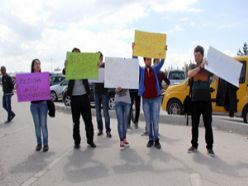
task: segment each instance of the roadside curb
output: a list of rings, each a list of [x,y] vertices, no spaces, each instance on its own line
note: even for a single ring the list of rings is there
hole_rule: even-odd
[[[213,116],[213,127],[220,130],[228,132],[235,133],[243,135],[248,135],[248,124],[244,124],[240,118],[227,118],[229,117],[222,118],[217,116]],[[162,114],[161,116],[160,114],[160,123],[172,125],[179,125],[186,126],[186,116],[172,115],[166,115]],[[66,107],[62,105],[59,105],[55,104],[56,109],[57,111],[66,113],[70,114],[72,112],[71,111],[70,107]],[[110,111],[109,114],[110,114],[110,118],[116,118],[116,115],[114,111]],[[140,116],[139,120],[141,121],[145,121],[144,114],[140,112]],[[96,116],[96,112],[95,109],[91,109],[92,115],[92,116]],[[191,125],[191,118],[189,115],[189,128]],[[201,118],[200,126],[203,126],[203,123]]]

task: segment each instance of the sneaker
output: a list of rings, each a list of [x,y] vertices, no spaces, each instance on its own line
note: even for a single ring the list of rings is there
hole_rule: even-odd
[[[143,132],[145,133],[141,134],[141,136],[148,136],[148,132]]]
[[[106,135],[108,138],[111,138],[112,136],[110,132],[107,132]]]
[[[92,148],[96,148],[96,146],[94,142],[91,142],[87,144]]]
[[[80,148],[80,144],[74,144],[74,149],[79,149]]]
[[[36,151],[40,151],[42,147],[41,143],[40,145],[39,143],[36,147]]]
[[[215,154],[213,150],[211,149],[207,149],[208,153],[208,155],[212,156],[210,157],[215,157]]]
[[[193,153],[197,152],[197,148],[196,148],[192,146],[188,149],[188,153]]]
[[[161,145],[158,139],[157,141],[156,139],[155,144],[154,146],[158,149],[161,149]]]
[[[13,120],[16,115],[15,114],[14,112],[9,119],[9,122]]]
[[[123,141],[120,141],[120,149],[123,150],[125,149],[125,145]]]
[[[155,141],[149,140],[147,144],[148,149],[149,148],[153,146],[154,142]]]
[[[100,136],[103,134],[102,130],[101,132],[100,130],[97,135]]]
[[[125,138],[123,141],[125,147],[129,147],[129,143]]]
[[[43,150],[43,152],[47,152],[49,150],[49,146],[48,145],[44,145]]]

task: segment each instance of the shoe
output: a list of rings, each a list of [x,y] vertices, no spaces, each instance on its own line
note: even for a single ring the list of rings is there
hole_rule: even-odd
[[[16,115],[14,114],[16,113],[13,113],[10,118],[10,121],[12,121]]]
[[[100,136],[103,134],[102,130],[101,132],[100,130],[97,135]]]
[[[193,153],[197,152],[197,148],[196,148],[192,146],[188,149],[188,153]]]
[[[74,149],[79,149],[80,148],[80,144],[74,144]]]
[[[147,144],[148,149],[149,148],[153,146],[154,142],[155,141],[149,140]]]
[[[112,136],[110,132],[107,132],[106,135],[108,138],[111,138]]]
[[[141,136],[148,136],[148,132],[143,132],[145,133],[141,134]]]
[[[91,142],[87,144],[92,148],[96,148],[96,146],[94,142]]]
[[[158,139],[157,141],[156,139],[155,144],[154,146],[158,149],[161,149],[161,145]]]
[[[125,138],[123,141],[125,147],[129,147],[129,143]]]
[[[44,145],[43,150],[43,152],[47,152],[49,150],[49,146],[48,145]]]
[[[39,143],[36,147],[36,151],[40,151],[42,147],[41,143],[40,145]]]
[[[213,150],[211,149],[207,149],[208,153],[208,155],[212,156],[210,157],[215,157],[215,154]]]
[[[123,141],[120,141],[120,149],[123,150],[125,149],[125,145]]]

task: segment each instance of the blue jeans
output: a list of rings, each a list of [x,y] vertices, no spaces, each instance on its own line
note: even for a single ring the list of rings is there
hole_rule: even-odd
[[[161,98],[159,97],[156,98],[148,99],[143,98],[143,109],[145,117],[147,129],[148,129],[149,136],[149,140],[154,141],[159,139],[159,118],[161,103]]]
[[[2,102],[3,108],[7,111],[8,115],[8,120],[9,120],[16,114],[12,111],[11,104],[11,100],[12,94],[8,95],[3,95],[3,99]]]
[[[38,103],[31,103],[30,109],[32,114],[33,119],[35,127],[35,131],[37,140],[37,144],[42,144],[42,135],[43,137],[43,145],[48,145],[48,137],[47,120],[48,110],[47,106],[47,102],[45,101]]]
[[[99,131],[103,131],[103,124],[101,110],[101,105],[103,106],[103,110],[105,122],[105,126],[106,132],[110,132],[111,131],[110,127],[110,123],[109,108],[109,104],[108,106],[109,100],[109,96],[104,94],[98,93],[94,93],[94,97],[95,103],[96,114],[98,129]]]
[[[121,141],[125,139],[126,139],[126,134],[128,122],[128,120],[130,108],[131,105],[127,103],[121,102],[116,102],[115,104],[115,108],[118,124],[118,129],[119,137]]]

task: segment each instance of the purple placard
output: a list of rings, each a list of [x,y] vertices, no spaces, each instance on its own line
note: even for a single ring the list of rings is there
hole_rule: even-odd
[[[45,72],[43,73],[32,73],[20,74],[16,74],[16,90],[17,94],[18,102],[26,102],[33,101],[46,100],[50,100],[51,98],[50,90],[49,73]]]

